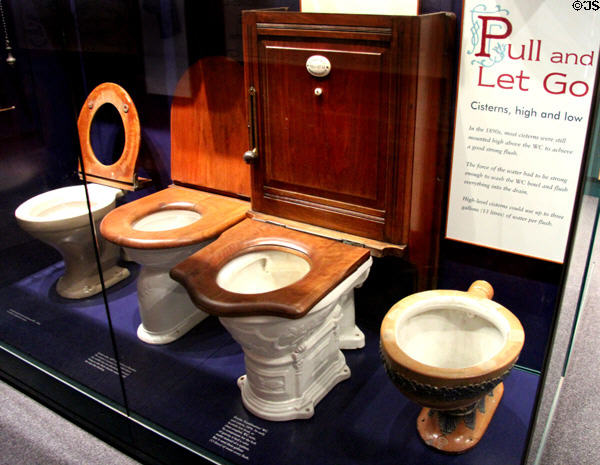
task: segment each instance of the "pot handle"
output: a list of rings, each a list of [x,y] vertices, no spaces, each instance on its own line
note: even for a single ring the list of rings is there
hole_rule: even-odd
[[[473,282],[469,288],[467,292],[483,298],[492,299],[494,292],[493,287],[486,281],[482,280],[478,280]]]

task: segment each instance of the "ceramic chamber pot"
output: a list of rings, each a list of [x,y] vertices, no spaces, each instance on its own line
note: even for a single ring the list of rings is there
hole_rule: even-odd
[[[486,281],[475,281],[466,292],[447,290],[435,290],[413,294],[396,303],[386,315],[381,325],[380,342],[381,354],[386,371],[394,384],[406,397],[424,407],[416,422],[419,432],[426,444],[444,452],[461,453],[476,445],[485,431],[503,394],[503,381],[517,360],[524,342],[524,331],[518,319],[508,310],[492,300],[494,288]]]

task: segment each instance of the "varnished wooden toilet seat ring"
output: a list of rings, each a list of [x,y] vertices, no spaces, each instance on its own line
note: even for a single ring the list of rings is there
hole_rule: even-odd
[[[118,85],[113,83],[103,83],[96,87],[89,95],[84,103],[78,118],[78,130],[85,174],[91,181],[128,190],[133,190],[137,187],[138,181],[135,171],[135,167],[140,147],[140,123],[138,114],[132,99],[126,91]],[[97,158],[90,143],[90,131],[93,118],[100,107],[106,103],[114,106],[121,117],[124,129],[125,139],[123,151],[119,159],[111,165],[104,165]],[[83,171],[80,165],[79,172]]]
[[[264,315],[278,316],[293,319],[302,317],[307,313],[336,286],[351,274],[370,257],[368,250],[343,244],[335,241],[249,219],[224,232],[219,239],[194,254],[171,270],[171,277],[182,284],[187,290],[193,302],[201,309],[210,314],[221,317],[238,317]],[[217,276],[222,267],[235,258],[260,249],[276,249],[296,254],[309,262],[310,270],[303,278],[288,286],[272,291],[259,294],[239,294],[225,290],[217,284]]]
[[[176,186],[171,187],[151,194],[121,206],[106,216],[102,222],[100,228],[102,235],[108,240],[120,246],[141,249],[161,249],[183,247],[209,240],[217,236],[223,231],[244,219],[248,204],[242,200],[226,198],[202,191]],[[155,231],[147,231],[134,229],[136,222],[151,214],[170,210],[188,210],[198,213],[202,217],[192,223],[178,228]]]

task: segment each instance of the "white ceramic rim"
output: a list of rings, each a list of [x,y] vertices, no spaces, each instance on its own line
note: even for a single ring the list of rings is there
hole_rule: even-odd
[[[86,202],[84,185],[80,184],[51,190],[37,195],[22,203],[15,211],[15,215],[17,219],[25,222],[38,223],[49,223],[87,216],[87,211],[82,215],[45,218],[31,213],[39,205],[44,202],[51,206],[59,205],[66,199]],[[91,211],[95,212],[107,207],[114,201],[120,190],[112,187],[89,183],[87,186],[90,199],[93,204]]]
[[[433,294],[431,298],[419,300],[403,310],[400,315],[396,318],[394,328],[394,339],[399,349],[404,350],[398,339],[398,335],[401,326],[407,320],[416,316],[430,311],[439,310],[454,310],[477,316],[491,323],[494,327],[498,329],[502,337],[502,344],[498,350],[487,358],[476,363],[468,366],[457,368],[462,369],[474,366],[492,359],[502,351],[508,340],[511,332],[511,328],[509,323],[503,315],[497,310],[496,305],[493,301],[486,299],[475,299],[471,296],[467,295],[445,295]],[[421,363],[426,364],[417,360]]]

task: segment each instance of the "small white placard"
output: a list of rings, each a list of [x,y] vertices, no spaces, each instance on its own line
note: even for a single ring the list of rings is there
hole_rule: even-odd
[[[301,12],[333,13],[370,14],[395,15],[416,15],[418,11],[418,0],[346,0],[342,1],[336,0],[301,0]]]
[[[258,441],[266,436],[268,430],[235,415],[218,431],[209,439],[209,442],[220,448],[225,450],[249,462],[252,449],[256,446]]]
[[[447,238],[556,262],[563,262],[581,166],[598,59],[600,38],[600,12],[576,10],[575,6],[593,3],[558,0],[505,1],[465,0],[463,8],[462,39],[447,228]]]

